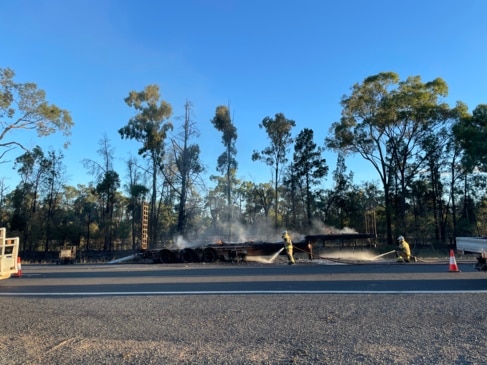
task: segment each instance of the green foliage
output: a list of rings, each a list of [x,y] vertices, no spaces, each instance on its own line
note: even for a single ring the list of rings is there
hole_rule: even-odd
[[[478,203],[477,210],[477,234],[480,236],[487,236],[487,197],[483,197],[483,199]]]
[[[463,115],[459,122],[455,125],[454,129],[455,137],[465,152],[463,161],[468,171],[472,171],[476,167],[483,171],[487,171],[487,104],[481,104],[476,107],[471,115]]]
[[[167,136],[167,132],[173,128],[172,123],[166,122],[172,113],[172,109],[169,103],[162,100],[160,102],[159,87],[156,85],[150,85],[140,92],[131,91],[128,97],[124,99],[127,105],[134,108],[138,113],[130,119],[127,125],[118,130],[122,138],[133,139],[142,143],[142,147],[138,151],[140,156],[153,158],[164,153],[164,141]]]
[[[456,112],[441,102],[441,98],[446,96],[448,89],[446,83],[440,78],[423,84],[419,76],[410,77],[401,82],[396,73],[381,73],[365,79],[363,83],[354,85],[350,96],[343,96],[341,103],[343,108],[341,121],[332,124],[330,137],[325,138],[326,145],[337,152],[358,154],[370,163],[379,175],[385,194],[385,202],[388,240],[392,243],[392,218],[395,217],[397,226],[404,226],[406,208],[410,185],[418,173],[427,165],[428,155],[422,153],[427,139],[440,131]]]
[[[230,114],[230,110],[225,106],[218,106],[216,109],[215,115],[211,122],[218,131],[222,132],[222,142],[226,148],[233,146],[234,147],[235,142],[237,138],[237,130],[235,126],[232,122]]]
[[[74,125],[70,113],[67,111],[47,102],[45,91],[39,89],[35,83],[18,83],[14,81],[15,74],[14,71],[8,68],[0,68],[0,147],[5,148],[0,154],[0,161],[6,152],[17,146],[27,150],[18,140],[8,140],[6,139],[11,131],[22,129],[27,131],[32,130],[36,131],[38,137],[48,136],[58,131],[67,137],[70,135],[72,126]],[[69,143],[66,141],[65,146]]]
[[[122,139],[134,139],[142,144],[137,153],[151,161],[151,168],[152,182],[150,212],[150,227],[149,234],[153,243],[157,240],[158,222],[158,209],[156,209],[157,189],[158,172],[162,170],[164,165],[165,143],[168,131],[173,130],[173,125],[168,120],[172,113],[172,108],[166,101],[160,100],[159,87],[156,85],[148,85],[142,92],[130,91],[129,96],[124,99],[127,105],[134,108],[137,114],[130,119],[127,125],[118,130]]]
[[[258,184],[237,179],[236,132],[227,106],[218,106],[211,122],[221,134],[225,150],[217,159],[217,170],[222,176],[212,176],[213,188],[203,190],[196,179],[203,170],[199,145],[190,142],[194,130],[189,118],[189,103],[185,105],[186,117],[180,134],[170,137],[172,107],[161,99],[158,85],[150,85],[140,92],[131,91],[125,101],[136,113],[118,132],[122,139],[132,139],[140,142],[139,155],[151,164],[149,170],[142,170],[135,158],[128,162],[128,181],[124,187],[127,197],[120,194],[121,179],[112,167],[113,152],[106,138],[101,143],[102,164],[92,162],[94,186],[64,186],[63,155],[36,147],[16,158],[16,166],[21,182],[10,193],[0,186],[0,220],[9,222],[10,229],[20,233],[23,250],[52,250],[65,243],[77,245],[80,250],[136,249],[141,230],[141,203],[150,198],[150,215],[151,245],[171,244],[180,233],[199,242],[210,239],[211,234],[232,238],[239,230],[254,231],[256,239],[266,239],[258,229],[268,229],[274,219],[274,229],[282,225],[303,234],[326,233],[328,229],[351,228],[359,232],[378,233],[384,244],[397,234],[405,235],[413,245],[446,244],[452,234],[469,235],[486,234],[486,178],[480,171],[485,170],[487,105],[480,104],[470,116],[467,106],[460,102],[453,108],[441,102],[449,89],[441,78],[423,83],[418,75],[401,81],[397,74],[388,72],[368,77],[341,100],[342,110],[340,121],[333,124],[324,146],[339,153],[331,189],[324,189],[322,184],[328,172],[326,161],[321,155],[325,148],[313,142],[314,131],[305,127],[293,140],[291,132],[296,123],[280,113],[263,119],[259,127],[265,130],[269,139],[269,146],[252,154],[252,161],[261,161],[273,169],[272,181]],[[33,84],[15,84],[12,70],[1,69],[0,125],[5,127],[2,137],[7,135],[9,123],[17,121],[25,123],[32,114],[42,124],[23,124],[25,129],[36,129],[39,135],[46,135],[71,125],[68,113],[46,103],[44,93]],[[345,164],[347,154],[358,154],[374,168],[381,181],[356,185]],[[15,145],[0,139],[0,145],[9,149]],[[292,163],[288,165],[290,148],[294,147]]]
[[[291,133],[292,128],[296,125],[295,121],[286,118],[282,113],[275,114],[275,119],[268,117],[264,118],[262,122],[259,125],[260,128],[264,128],[270,141],[270,145],[259,152],[254,150],[252,157],[253,161],[259,160],[272,167],[274,171],[275,197],[274,201],[275,211],[275,228],[278,228],[279,199],[278,192],[279,180],[281,168],[288,160],[287,155],[289,147],[293,140]]]
[[[294,147],[293,163],[298,178],[303,178],[308,188],[312,185],[319,184],[326,175],[328,171],[328,167],[326,164],[326,159],[322,158],[323,149],[316,144],[313,140],[314,133],[312,129],[305,128],[297,135]]]
[[[270,141],[270,145],[259,152],[253,151],[252,158],[253,161],[260,160],[266,164],[278,170],[279,165],[287,163],[287,153],[289,146],[293,141],[291,134],[291,130],[296,125],[295,121],[287,119],[282,113],[276,114],[274,119],[269,117],[264,118],[262,122],[258,125],[261,129],[264,128]]]
[[[305,128],[300,132],[296,138],[294,148],[293,160],[292,164],[288,170],[288,175],[283,179],[283,183],[287,189],[288,195],[291,202],[290,208],[292,211],[292,225],[296,227],[300,226],[297,221],[299,216],[301,200],[304,202],[306,216],[301,219],[305,222],[304,226],[311,226],[313,213],[313,209],[316,204],[313,192],[314,187],[321,184],[323,179],[328,172],[328,167],[325,160],[322,156],[323,149],[316,144],[313,140],[314,133],[311,129]]]
[[[116,191],[120,186],[120,179],[118,173],[114,171],[110,170],[104,174],[102,181],[96,186],[96,190],[99,195],[104,195],[108,199],[112,199]]]
[[[235,145],[237,137],[237,132],[236,128],[232,122],[229,109],[225,106],[218,106],[216,109],[215,115],[211,122],[218,131],[222,132],[222,142],[226,150],[217,158],[217,171],[225,175],[227,180],[226,185],[227,204],[231,205],[232,183],[232,171],[236,170],[238,166],[236,158],[237,151]]]

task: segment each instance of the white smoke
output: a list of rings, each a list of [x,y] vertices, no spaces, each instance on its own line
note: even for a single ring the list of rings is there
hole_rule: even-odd
[[[317,233],[308,233],[311,234],[317,234],[315,235],[322,234],[357,234],[358,232],[354,229],[349,227],[345,227],[341,229],[336,228],[332,226],[329,226],[325,224],[320,220],[313,220],[311,226],[311,231]]]
[[[201,246],[201,243],[199,242],[189,242],[185,240],[183,236],[179,235],[174,238],[174,242],[177,248],[179,249],[192,248],[196,247]]]

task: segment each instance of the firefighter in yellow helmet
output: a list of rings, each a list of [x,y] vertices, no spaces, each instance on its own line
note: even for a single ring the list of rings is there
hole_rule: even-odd
[[[397,261],[400,262],[408,262],[412,261],[415,262],[417,261],[416,257],[411,255],[410,247],[408,243],[404,238],[402,235],[397,238],[398,248],[396,251]]]
[[[293,255],[293,246],[292,241],[287,231],[283,231],[282,233],[282,237],[287,256],[289,261],[288,264],[291,265],[295,264],[295,261]]]

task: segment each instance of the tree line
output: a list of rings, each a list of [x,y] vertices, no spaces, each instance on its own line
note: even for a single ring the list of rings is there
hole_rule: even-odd
[[[324,141],[315,141],[313,129],[294,130],[296,123],[281,113],[265,117],[258,125],[268,136],[268,147],[253,151],[251,160],[268,165],[273,172],[271,182],[259,183],[238,179],[237,129],[232,118],[230,106],[218,105],[210,122],[221,133],[222,153],[217,159],[216,174],[210,177],[211,184],[203,179],[204,165],[200,158],[197,127],[192,118],[192,104],[188,100],[184,106],[184,117],[175,124],[171,105],[162,99],[157,85],[148,85],[142,91],[130,91],[124,101],[134,114],[115,134],[121,139],[137,141],[139,147],[136,155],[127,159],[124,179],[114,167],[115,150],[106,134],[99,141],[98,160],[83,160],[84,165],[95,179],[88,185],[69,186],[63,151],[36,147],[29,150],[17,140],[9,139],[13,130],[36,131],[40,137],[61,131],[68,139],[73,122],[69,112],[47,102],[45,93],[33,83],[16,83],[12,69],[0,69],[0,163],[19,149],[22,153],[14,159],[20,182],[11,190],[0,177],[0,224],[21,237],[21,250],[49,252],[64,244],[76,245],[82,250],[103,250],[136,249],[140,246],[142,202],[149,202],[149,247],[190,242],[241,242],[245,240],[276,240],[278,230],[285,228],[296,235],[334,233],[345,230],[377,234],[380,243],[393,244],[395,235],[403,235],[415,244],[450,245],[456,235],[487,235],[487,202],[485,170],[487,166],[487,104],[479,104],[470,114],[466,104],[458,102],[452,107],[443,101],[449,89],[441,77],[424,83],[417,75],[402,81],[396,73],[386,72],[371,76],[352,86],[350,93],[341,98],[342,113],[339,121],[333,122]],[[353,171],[347,171],[346,157],[358,154],[364,161],[364,168],[371,168],[377,173],[378,181],[355,184]],[[326,150],[336,151],[338,158],[332,171],[323,155]],[[332,187],[326,189],[323,182],[331,173]]]

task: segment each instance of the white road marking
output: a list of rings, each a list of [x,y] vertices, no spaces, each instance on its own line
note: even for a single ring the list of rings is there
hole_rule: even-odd
[[[33,297],[31,296],[148,296],[197,295],[264,295],[268,294],[279,295],[292,295],[297,294],[301,295],[306,294],[314,295],[319,294],[369,294],[457,294],[486,294],[487,290],[449,290],[435,291],[407,290],[403,291],[399,290],[387,291],[372,291],[368,290],[364,291],[354,290],[347,291],[327,290],[274,290],[266,291],[261,291],[163,291],[119,292],[96,292],[44,293],[37,292],[35,293],[0,293],[0,297],[16,296],[20,297],[25,296]]]

